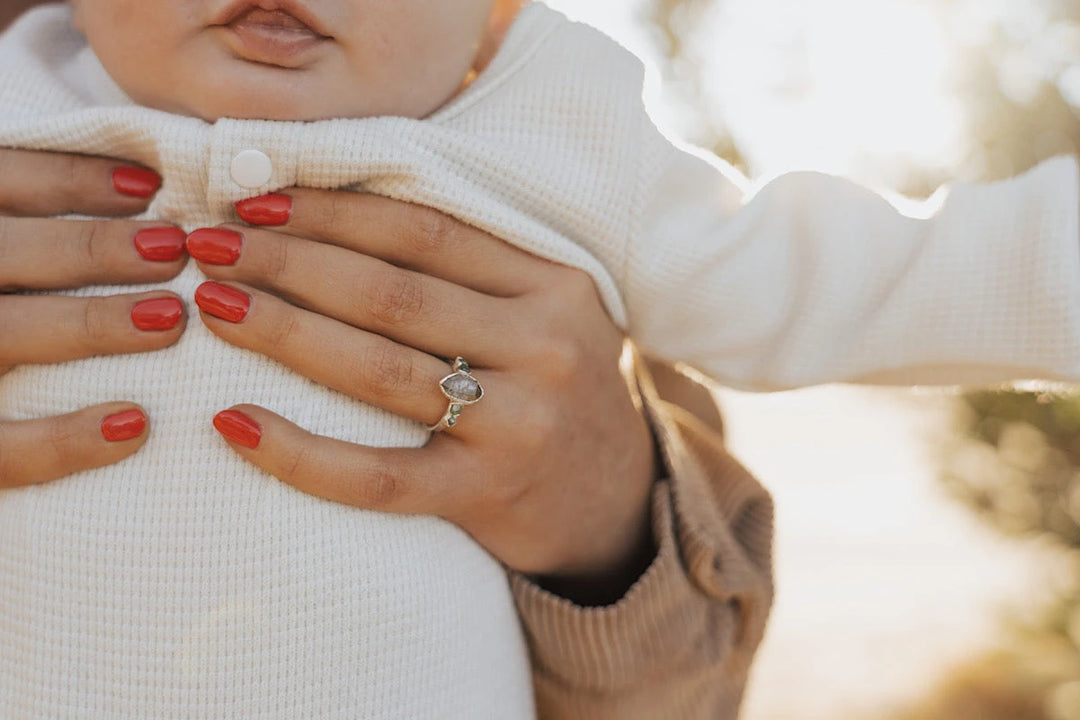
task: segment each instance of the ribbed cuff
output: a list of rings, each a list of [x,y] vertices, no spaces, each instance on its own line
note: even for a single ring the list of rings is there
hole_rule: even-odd
[[[653,525],[658,551],[655,561],[623,598],[609,607],[584,608],[548,592],[517,573],[511,573],[511,585],[529,642],[534,669],[564,685],[588,691],[605,692],[617,690],[651,675],[659,659],[668,670],[687,655],[695,637],[700,635],[708,599],[693,587],[687,577],[677,547],[669,482],[657,482],[653,496]]]
[[[767,593],[767,605],[771,605],[772,585],[772,546],[774,531],[773,502],[766,490],[733,458],[725,451],[719,438],[693,416],[677,407],[668,406],[664,409],[672,426],[679,429],[678,435],[667,442],[672,452],[678,443],[679,454],[675,455],[678,472],[673,475],[672,488],[678,543],[683,561],[692,580],[700,590],[717,599],[725,600],[734,596]]]

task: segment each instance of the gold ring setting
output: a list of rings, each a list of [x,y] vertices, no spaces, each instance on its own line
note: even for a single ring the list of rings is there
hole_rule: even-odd
[[[429,428],[432,431],[448,430],[454,427],[460,418],[464,406],[474,404],[483,397],[484,391],[478,380],[471,373],[469,365],[460,355],[452,364],[453,372],[445,377],[440,382],[440,389],[449,402],[447,412],[439,422]]]

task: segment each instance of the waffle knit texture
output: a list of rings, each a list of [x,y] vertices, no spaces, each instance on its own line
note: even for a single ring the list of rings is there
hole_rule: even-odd
[[[732,168],[673,145],[652,125],[641,101],[643,69],[637,59],[600,34],[534,2],[521,14],[493,63],[467,91],[425,120],[390,118],[299,123],[224,120],[211,124],[135,106],[109,79],[59,6],[30,13],[0,43],[0,145],[122,157],[156,168],[166,180],[147,215],[191,228],[232,220],[234,201],[295,185],[320,188],[351,187],[438,208],[539,255],[589,271],[612,317],[651,355],[685,362],[730,386],[769,389],[837,380],[973,383],[1023,376],[1078,377],[1077,171],[1072,159],[1058,158],[1003,184],[958,186],[923,209],[924,220],[902,215],[880,197],[845,181],[807,172],[783,176],[755,192]],[[52,367],[20,367],[0,380],[0,417],[33,418],[123,397],[144,404],[156,420],[154,435],[135,458],[50,485],[4,492],[0,502],[0,695],[10,699],[16,717],[288,717],[517,718],[533,714],[525,649],[502,568],[458,530],[436,519],[388,517],[333,505],[295,492],[249,466],[224,446],[206,421],[219,409],[241,401],[261,404],[320,434],[375,445],[419,446],[427,440],[424,428],[315,385],[269,360],[224,344],[195,322],[175,347],[145,356],[98,358]],[[272,159],[273,175],[264,187],[243,189],[230,178],[231,159],[246,149],[262,150]],[[201,278],[192,264],[166,287],[189,299]],[[85,296],[131,290],[105,287],[78,291]]]

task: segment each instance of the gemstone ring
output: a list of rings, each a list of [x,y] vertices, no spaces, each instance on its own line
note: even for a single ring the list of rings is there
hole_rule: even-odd
[[[458,421],[465,405],[470,405],[476,403],[483,397],[484,393],[482,386],[470,372],[470,368],[467,362],[460,356],[454,360],[452,366],[453,372],[445,377],[440,382],[440,389],[449,401],[447,412],[439,422],[429,428],[433,431],[448,430],[454,427]]]

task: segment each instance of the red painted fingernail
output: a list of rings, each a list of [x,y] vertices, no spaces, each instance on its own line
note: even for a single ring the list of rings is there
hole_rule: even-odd
[[[145,331],[160,331],[172,329],[178,324],[183,315],[183,305],[179,299],[171,297],[166,297],[141,301],[134,305],[131,312],[131,318],[134,325],[139,329]]]
[[[140,230],[134,237],[135,248],[144,259],[156,262],[171,262],[179,259],[184,254],[186,234],[182,229],[175,227],[160,227]]]
[[[290,220],[292,209],[292,198],[288,196],[279,194],[270,194],[236,202],[236,211],[242,220],[254,225],[267,226],[280,226],[286,224]]]
[[[219,413],[214,417],[213,422],[215,429],[225,437],[234,442],[250,449],[256,449],[260,443],[262,432],[260,426],[248,416],[238,411],[232,410],[227,410]]]
[[[239,258],[244,236],[236,232],[217,228],[204,228],[196,230],[186,237],[186,247],[189,254],[198,261],[214,265],[234,265]]]
[[[196,303],[201,310],[215,317],[234,323],[239,323],[245,318],[250,308],[250,298],[247,294],[228,286],[209,280],[198,287],[195,294]]]
[[[148,198],[155,194],[160,187],[162,182],[161,177],[157,172],[143,168],[126,166],[114,169],[112,176],[113,185],[116,191],[122,194],[142,198]]]
[[[146,417],[141,410],[133,409],[111,415],[103,419],[101,425],[101,432],[105,440],[111,442],[117,442],[131,439],[139,436],[144,432],[146,425]]]

